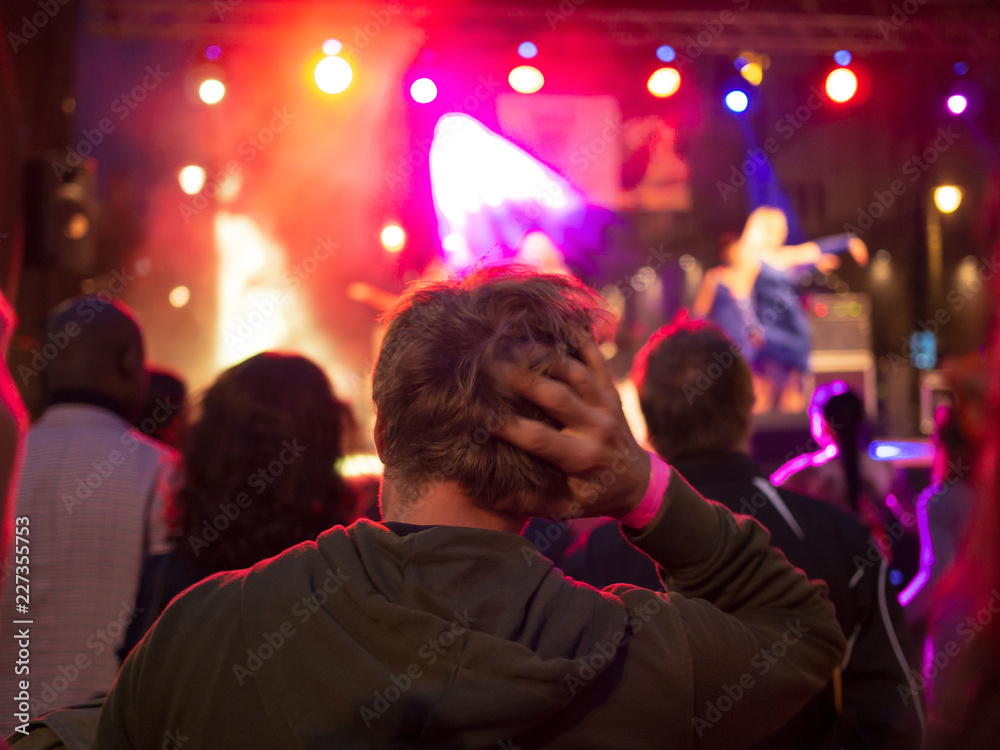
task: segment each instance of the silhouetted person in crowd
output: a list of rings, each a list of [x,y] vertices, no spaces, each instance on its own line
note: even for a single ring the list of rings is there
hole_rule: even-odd
[[[381,496],[382,524],[361,520],[347,528],[339,526],[247,571],[216,575],[175,599],[127,659],[103,710],[96,748],[158,747],[167,731],[183,731],[186,748],[356,747],[690,747],[692,707],[719,700],[767,653],[775,661],[705,735],[703,747],[740,748],[781,724],[827,681],[845,646],[826,595],[768,547],[765,529],[699,497],[668,465],[641,450],[629,431],[610,374],[592,335],[600,298],[574,279],[499,268],[413,290],[394,308],[374,373],[375,442],[385,467]],[[518,534],[528,516],[611,515],[626,524],[630,538],[668,570],[683,594],[662,595],[628,586],[601,592],[567,579]]]
[[[932,440],[934,451],[930,485],[917,497],[916,508],[920,538],[920,569],[918,574],[900,595],[900,600],[906,608],[907,618],[922,629],[929,615],[934,591],[943,574],[954,562],[967,533],[974,503],[974,489],[971,482],[973,448],[961,428],[956,410],[948,405],[942,405],[935,411],[935,426]]]
[[[809,411],[811,420],[819,423],[813,434],[821,446],[819,451],[792,459],[771,476],[776,484],[797,493],[828,502],[853,515],[872,531],[879,547],[896,573],[908,582],[917,574],[919,566],[919,545],[917,523],[911,488],[902,472],[888,462],[876,460],[869,456],[870,427],[861,398],[840,381],[816,388]]]
[[[321,532],[350,520],[354,499],[335,467],[342,454],[342,428],[347,407],[335,398],[327,377],[314,362],[297,355],[268,352],[255,355],[223,372],[203,396],[198,421],[192,426],[185,446],[183,480],[170,516],[175,549],[147,561],[139,604],[146,610],[143,618],[134,622],[126,648],[130,649],[174,595],[213,573],[249,567],[301,542],[315,539]]]
[[[771,531],[771,542],[810,577],[826,581],[843,632],[848,639],[848,651],[825,688],[783,728],[756,745],[761,748],[872,748],[901,750],[920,747],[924,719],[919,693],[903,702],[898,687],[915,688],[895,626],[902,624],[902,611],[892,592],[887,592],[887,566],[863,525],[834,506],[772,487],[748,453],[754,397],[752,371],[735,344],[715,325],[681,319],[654,335],[637,356],[632,370],[650,440],[656,451],[704,496],[722,503],[732,511],[753,516]],[[655,574],[653,563],[628,546],[614,524],[593,531],[585,548],[566,562],[567,573],[585,581],[600,585],[617,576],[622,583],[642,584]],[[720,709],[703,703],[694,705],[695,736],[708,735],[706,725]]]
[[[1000,379],[997,359],[1000,354],[1000,333],[995,333],[986,371],[989,375],[989,388],[982,412],[974,417],[983,430],[976,448],[972,479],[975,496],[967,531],[954,564],[943,576],[934,593],[934,603],[929,632],[934,651],[924,653],[924,674],[929,683],[930,750],[992,750],[1000,736]],[[959,398],[960,410],[969,408],[969,398]]]
[[[141,413],[136,421],[136,426],[145,434],[156,439],[177,450],[181,450],[186,430],[187,412],[186,408],[187,388],[183,380],[174,373],[161,368],[147,367],[147,397]]]
[[[119,666],[116,652],[133,617],[143,555],[166,550],[167,532],[164,510],[177,455],[130,426],[146,398],[143,337],[131,312],[124,304],[77,296],[59,307],[49,322],[46,335],[59,351],[46,360],[47,409],[29,431],[15,515],[30,534],[30,601],[17,600],[13,575],[5,583],[3,612],[7,615],[20,602],[19,619],[31,620],[21,641],[30,644],[30,672],[17,673],[13,666],[18,658],[17,630],[0,638],[0,702],[10,708],[20,694],[27,694],[30,712],[3,712],[3,734],[50,709],[84,701],[109,691]]]

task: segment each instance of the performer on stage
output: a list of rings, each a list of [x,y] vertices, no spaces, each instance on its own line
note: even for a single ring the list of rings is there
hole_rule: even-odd
[[[802,412],[805,406],[800,375],[808,368],[811,339],[808,324],[788,272],[796,266],[812,265],[827,273],[840,264],[837,254],[848,250],[860,265],[867,264],[868,254],[865,242],[852,235],[836,235],[793,246],[784,245],[788,232],[786,216],[781,209],[763,205],[751,213],[741,235],[723,248],[723,265],[708,270],[692,307],[694,315],[709,319],[722,327],[739,346],[755,371],[756,411]]]

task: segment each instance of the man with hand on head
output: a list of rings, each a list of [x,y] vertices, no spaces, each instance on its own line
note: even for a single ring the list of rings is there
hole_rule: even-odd
[[[376,444],[384,465],[380,525],[362,519],[348,528],[338,527],[248,570],[215,576],[177,597],[126,661],[102,713],[97,748],[157,747],[169,731],[184,735],[184,749],[216,747],[744,747],[781,724],[826,683],[845,645],[822,586],[811,583],[770,547],[763,527],[702,498],[662,461],[640,449],[628,429],[614,385],[592,335],[601,299],[577,280],[494,267],[460,281],[438,282],[412,291],[393,309],[375,370]],[[568,514],[618,517],[633,543],[655,559],[674,583],[668,596],[626,586],[599,591],[568,579],[518,534],[527,518]],[[696,734],[691,718],[708,701],[720,706],[712,727]]]

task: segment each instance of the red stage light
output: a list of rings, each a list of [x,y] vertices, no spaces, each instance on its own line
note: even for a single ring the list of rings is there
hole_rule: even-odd
[[[826,90],[827,94],[832,100],[843,103],[849,101],[856,93],[858,86],[858,80],[854,73],[848,68],[838,68],[829,74],[826,80]]]
[[[825,303],[821,302],[817,302],[814,309],[816,316],[821,318],[825,317],[828,313],[828,307]]]

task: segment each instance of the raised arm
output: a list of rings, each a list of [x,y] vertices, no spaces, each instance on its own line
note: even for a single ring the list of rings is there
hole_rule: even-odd
[[[536,514],[609,515],[641,526],[628,532],[631,542],[657,562],[670,592],[666,600],[653,592],[627,587],[610,591],[621,596],[631,610],[658,601],[665,605],[647,627],[637,631],[630,652],[641,664],[654,665],[677,658],[680,637],[689,654],[692,686],[692,727],[684,727],[698,747],[739,747],[776,729],[825,685],[846,645],[822,584],[812,584],[769,545],[769,533],[753,519],[735,516],[722,506],[706,500],[656,457],[642,453],[629,431],[604,361],[591,341],[579,347],[586,364],[565,358],[551,371],[551,377],[511,373],[508,381],[514,389],[547,411],[564,426],[561,430],[523,417],[512,419],[501,429],[500,436],[564,469],[570,477],[570,496],[528,511]],[[716,716],[705,706],[717,704],[723,698],[730,708]],[[666,491],[646,492],[667,471]],[[636,521],[636,511],[651,504],[654,512]]]
[[[721,270],[718,268],[711,268],[706,271],[699,289],[691,308],[693,315],[698,318],[705,318],[711,310],[718,288],[720,281]]]
[[[868,253],[866,244],[859,238],[849,234],[829,236],[797,245],[788,245],[776,248],[766,248],[761,251],[762,259],[773,267],[784,270],[798,266],[813,265],[824,271],[832,270],[840,266],[839,254],[849,252],[858,264],[862,266],[867,265]]]

